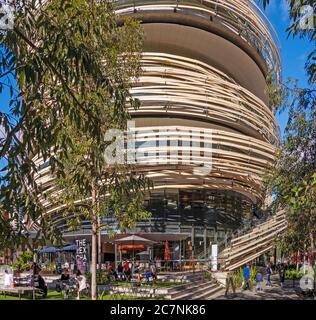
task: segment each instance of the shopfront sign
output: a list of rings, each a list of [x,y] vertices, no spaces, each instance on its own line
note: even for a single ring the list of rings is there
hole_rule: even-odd
[[[76,244],[78,248],[76,254],[76,259],[78,270],[80,270],[81,273],[88,272],[89,270],[89,250],[88,243],[87,239],[83,239],[79,240],[76,240]]]

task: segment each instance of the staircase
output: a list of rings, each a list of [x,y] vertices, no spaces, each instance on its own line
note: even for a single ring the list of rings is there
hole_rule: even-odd
[[[259,257],[273,248],[273,243],[276,238],[286,230],[287,224],[284,211],[280,211],[267,221],[258,225],[244,234],[230,240],[230,242],[220,254],[218,258],[222,270],[227,271],[234,270]]]
[[[182,285],[177,286],[169,290],[168,291],[168,295],[165,297],[172,300],[204,300],[209,299],[213,297],[224,289],[221,286],[213,280],[205,279],[205,273],[199,272],[190,276],[190,282]]]

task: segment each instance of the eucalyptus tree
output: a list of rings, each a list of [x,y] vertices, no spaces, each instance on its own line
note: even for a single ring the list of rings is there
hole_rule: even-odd
[[[90,211],[88,216],[93,218],[91,222],[95,233],[95,219],[103,205],[99,198],[104,196],[103,191],[110,196],[106,202],[118,216],[126,218],[118,220],[131,225],[139,216],[144,217],[141,207],[143,191],[147,182],[145,178],[126,167],[126,163],[113,166],[103,184],[104,174],[101,152],[107,146],[103,143],[104,133],[111,128],[125,129],[129,117],[126,106],[138,108],[138,102],[129,95],[131,81],[136,81],[140,71],[140,58],[143,34],[139,23],[129,18],[119,25],[111,1],[67,0],[34,1],[24,0],[7,0],[14,14],[14,23],[0,32],[1,49],[0,54],[0,89],[9,93],[9,104],[2,100],[0,107],[0,125],[4,134],[0,138],[0,158],[5,160],[0,179],[1,187],[0,241],[5,245],[17,246],[27,244],[33,247],[46,241],[61,241],[61,234],[52,222],[52,216],[46,214],[45,201],[51,199],[52,195],[45,193],[38,179],[39,168],[34,161],[35,157],[39,157],[50,166],[52,176],[56,177],[56,184],[68,186],[67,201],[71,208],[71,196],[90,195],[88,205]],[[95,299],[95,264],[93,259],[93,295]],[[29,228],[31,224],[35,233],[30,241]],[[76,168],[70,165],[70,159],[77,164]]]
[[[299,250],[306,252],[308,247],[314,253],[316,225],[315,190],[316,162],[316,86],[316,49],[313,49],[306,59],[305,69],[309,80],[307,88],[300,88],[296,80],[287,80],[283,85],[282,90],[278,94],[280,99],[275,99],[279,104],[277,110],[281,111],[288,110],[289,116],[284,137],[280,148],[277,153],[276,162],[267,180],[269,186],[275,197],[275,203],[287,208],[287,219],[289,223],[289,230],[283,240],[283,248],[292,252]],[[312,0],[288,0],[290,24],[287,30],[289,36],[305,38],[316,44],[316,2]],[[264,7],[273,0],[262,0]]]

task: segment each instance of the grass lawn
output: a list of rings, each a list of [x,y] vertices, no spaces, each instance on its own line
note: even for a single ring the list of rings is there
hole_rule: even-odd
[[[102,296],[102,300],[158,300],[156,299],[152,299],[139,297],[133,296],[113,295],[112,295],[107,294]],[[60,293],[56,291],[50,291],[49,290],[47,298],[43,298],[39,296],[36,297],[36,300],[63,300],[63,295]],[[4,295],[0,295],[0,300],[19,300],[19,296],[7,295],[6,294],[6,298]],[[24,298],[22,296],[21,300],[31,300],[31,298]],[[86,297],[84,297],[80,300],[90,300],[90,298]],[[71,297],[71,300],[75,300],[75,297]]]

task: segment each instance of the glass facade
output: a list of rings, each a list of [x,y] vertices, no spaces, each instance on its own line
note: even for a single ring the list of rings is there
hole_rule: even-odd
[[[210,244],[219,243],[225,241],[229,234],[242,226],[243,218],[249,218],[251,210],[251,201],[240,194],[232,191],[218,190],[166,190],[159,192],[152,192],[145,203],[145,208],[153,214],[149,220],[138,223],[137,227],[130,231],[134,232],[147,233],[182,234],[187,234],[187,241],[182,241],[181,245],[183,258],[190,258],[190,252],[194,251],[194,256],[205,253],[210,250]],[[174,247],[179,245],[179,240],[170,244]]]

